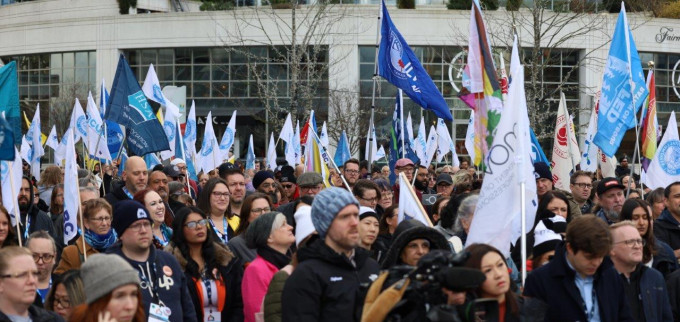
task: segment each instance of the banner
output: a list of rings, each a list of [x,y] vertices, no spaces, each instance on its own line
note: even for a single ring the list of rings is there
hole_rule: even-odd
[[[672,110],[666,130],[646,173],[646,180],[645,185],[652,189],[661,188],[665,188],[669,185],[674,182],[680,181],[680,138],[678,135],[678,129],[674,111]]]
[[[229,151],[233,145],[235,138],[236,129],[235,124],[237,111],[234,110],[220,142],[218,155],[220,161],[229,159]]]
[[[285,121],[282,129],[279,136],[279,140],[283,140],[285,143],[285,147],[284,152],[286,160],[289,166],[295,167],[296,163],[296,153],[294,145],[294,139],[295,133],[293,128],[292,121],[291,113],[288,113],[287,117]]]
[[[64,215],[64,225],[63,229],[64,235],[64,244],[66,244],[77,235],[78,231],[77,216],[80,204],[79,199],[78,173],[78,168],[75,156],[76,156],[75,147],[73,136],[73,132],[67,132],[61,141],[65,141],[66,150],[65,155],[66,160],[64,170]]]
[[[220,156],[218,150],[217,140],[214,132],[212,118],[212,112],[208,112],[207,119],[204,132],[204,137],[202,143],[201,148],[199,152],[200,160],[199,168],[203,170],[206,173],[215,169],[221,164]]]
[[[112,160],[105,135],[103,124],[100,113],[97,108],[91,93],[89,93],[87,106],[88,124],[87,131],[88,151],[90,156],[101,161],[108,161]]]
[[[10,142],[14,157],[11,161],[4,160],[0,161],[0,174],[2,193],[2,205],[7,209],[10,219],[11,225],[16,227],[16,218],[19,218],[20,214],[18,203],[18,197],[22,183],[22,165],[21,156],[14,146],[13,142]]]
[[[335,164],[339,166],[344,164],[344,163],[351,158],[351,154],[347,137],[345,131],[342,131],[342,133],[335,152],[334,159]]]
[[[99,102],[100,106],[100,117],[104,120],[105,128],[105,133],[107,145],[112,159],[116,159],[118,156],[118,151],[119,151],[124,139],[124,133],[119,124],[115,122],[105,119],[106,111],[110,97],[105,85],[105,81],[102,78],[102,83],[100,91],[100,98]]]
[[[428,215],[423,208],[421,203],[418,199],[416,194],[411,184],[407,179],[404,173],[399,173],[399,183],[400,189],[399,193],[398,214],[398,221],[399,223],[405,220],[410,220],[414,219],[419,221],[428,227],[433,227]]]
[[[251,134],[249,138],[249,143],[246,156],[246,164],[245,169],[248,170],[252,169],[253,171],[255,168],[255,158],[253,140],[253,135]]]
[[[268,146],[267,157],[267,163],[270,170],[275,171],[277,165],[276,161],[277,157],[276,152],[276,144],[274,138],[274,134],[273,132],[270,134],[270,138]]]
[[[570,180],[571,174],[575,168],[576,164],[580,163],[580,152],[578,148],[578,142],[574,134],[574,130],[572,122],[566,106],[566,99],[564,93],[560,92],[561,99],[559,104],[554,133],[554,139],[552,155],[552,168],[553,182],[555,187],[562,190],[570,191]]]
[[[8,123],[12,128],[12,132],[18,134],[14,136],[14,144],[20,144],[21,140],[20,133],[22,133],[21,128],[20,117],[19,91],[17,73],[16,61],[11,61],[0,68],[0,114],[4,113],[4,117]]]
[[[593,142],[595,135],[597,132],[597,125],[599,106],[599,101],[600,93],[598,92],[595,97],[595,104],[591,113],[587,131],[585,136],[584,143],[584,152],[583,150],[580,166],[581,164],[581,170],[590,172],[594,173],[597,171],[598,159],[598,148]]]
[[[0,115],[0,160],[7,160],[11,161],[15,159],[15,151],[16,149],[14,144],[15,140],[14,135],[13,128],[5,119],[1,112]]]

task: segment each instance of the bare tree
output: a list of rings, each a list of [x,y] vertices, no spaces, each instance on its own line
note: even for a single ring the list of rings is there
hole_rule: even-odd
[[[43,131],[49,131],[53,125],[56,125],[57,134],[60,138],[68,128],[75,102],[75,99],[78,98],[84,110],[87,105],[88,92],[96,92],[94,85],[87,83],[67,83],[60,86],[60,91],[58,95],[50,98],[49,115],[50,120],[49,124],[49,128],[43,128]]]

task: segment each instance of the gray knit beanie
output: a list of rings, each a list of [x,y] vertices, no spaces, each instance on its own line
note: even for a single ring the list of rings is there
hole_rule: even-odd
[[[80,272],[84,287],[84,291],[86,295],[86,303],[91,304],[100,298],[110,293],[118,287],[130,284],[140,285],[140,280],[137,271],[124,259],[118,255],[112,254],[95,254],[88,257],[84,264],[81,267]]]
[[[273,211],[275,212],[269,212],[261,215],[251,222],[246,231],[244,238],[246,242],[247,247],[254,249],[263,247],[267,245],[267,241],[272,231],[273,225],[275,221],[277,215],[282,213]]]
[[[331,187],[323,190],[314,197],[314,201],[312,203],[311,214],[312,222],[321,239],[325,238],[328,229],[334,219],[341,210],[347,206],[352,204],[357,206],[357,209],[360,206],[358,202],[352,194],[352,193],[344,189],[336,187]]]

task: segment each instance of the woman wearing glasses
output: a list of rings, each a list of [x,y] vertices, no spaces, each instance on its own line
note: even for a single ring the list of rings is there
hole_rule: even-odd
[[[178,261],[188,282],[187,286],[199,321],[243,321],[243,304],[241,294],[241,281],[243,274],[240,262],[225,245],[214,241],[214,235],[208,232],[209,226],[207,216],[199,209],[195,207],[187,207],[178,212],[173,223],[174,232],[172,240],[165,250],[173,254]]]
[[[61,274],[68,270],[80,268],[85,259],[85,251],[88,257],[94,254],[102,252],[115,243],[118,237],[114,230],[111,228],[112,216],[112,209],[108,202],[102,198],[87,200],[82,207],[84,229],[84,233],[77,239],[75,244],[68,246],[63,250],[60,262],[54,272],[56,274]]]
[[[137,192],[134,196],[134,200],[135,200],[143,204],[151,216],[153,223],[152,227],[153,239],[153,245],[158,249],[163,249],[171,239],[173,231],[169,226],[172,222],[172,216],[168,211],[163,200],[158,193],[150,189],[145,189]]]
[[[47,296],[45,304],[45,308],[50,311],[53,311],[63,318],[64,320],[68,321],[71,315],[73,308],[85,302],[85,296],[82,281],[79,270],[70,270],[61,275],[55,275],[53,285]]]
[[[272,210],[272,202],[269,196],[263,193],[255,192],[245,198],[241,209],[240,216],[242,219],[235,233],[236,237],[229,240],[228,246],[242,262],[242,264],[246,265],[254,260],[257,254],[256,249],[248,247],[245,242],[244,235],[250,224],[253,221],[261,215]]]
[[[226,244],[231,238],[235,237],[235,231],[239,224],[240,220],[239,216],[229,214],[230,193],[226,181],[220,178],[212,178],[207,182],[198,199],[197,205],[207,216],[209,223],[209,229],[219,242]]]

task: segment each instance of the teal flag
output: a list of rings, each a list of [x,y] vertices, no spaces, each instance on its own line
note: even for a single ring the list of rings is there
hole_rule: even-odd
[[[17,71],[16,62],[13,61],[0,68],[0,114],[4,113],[6,121],[12,126],[13,133],[21,133],[21,125],[19,101]],[[14,135],[14,144],[18,145],[21,144],[21,135]]]

